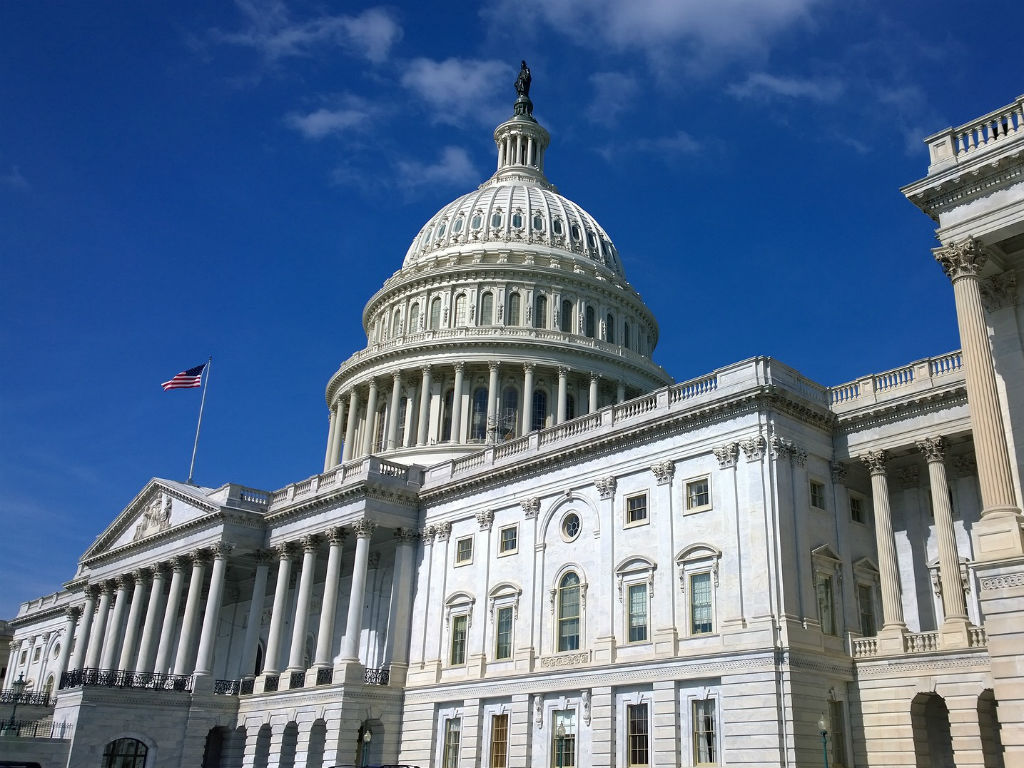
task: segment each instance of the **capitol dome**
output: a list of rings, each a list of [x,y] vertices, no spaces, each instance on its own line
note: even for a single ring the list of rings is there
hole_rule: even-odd
[[[498,164],[495,173],[477,189],[442,207],[416,234],[400,268],[368,302],[362,315],[368,345],[345,361],[329,381],[326,395],[332,417],[324,468],[369,454],[383,454],[398,462],[429,465],[479,450],[482,446],[509,443],[671,383],[671,377],[651,359],[659,335],[656,320],[627,280],[617,249],[604,229],[581,206],[559,194],[543,173],[550,134],[534,119],[527,87],[515,102],[514,115],[494,130]]]

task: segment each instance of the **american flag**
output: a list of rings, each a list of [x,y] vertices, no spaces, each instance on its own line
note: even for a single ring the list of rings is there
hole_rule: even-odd
[[[207,363],[189,369],[177,374],[170,380],[162,383],[162,388],[166,391],[173,389],[188,388],[196,388],[201,386],[202,375]]]

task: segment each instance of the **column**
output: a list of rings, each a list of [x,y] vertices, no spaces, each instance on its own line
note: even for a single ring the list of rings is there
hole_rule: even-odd
[[[464,442],[461,422],[464,379],[464,363],[458,361],[454,366],[455,373],[453,390],[452,413],[452,426],[451,439],[453,443],[461,444]]]
[[[395,535],[397,542],[395,572],[394,576],[396,595],[396,604],[388,634],[388,641],[391,647],[385,657],[393,664],[408,665],[410,644],[411,603],[413,581],[415,577],[414,564],[415,545],[421,535],[415,529],[397,529]]]
[[[342,527],[334,527],[327,530],[329,550],[324,592],[321,609],[314,665],[317,668],[331,668],[334,631],[341,563],[342,546],[347,533]]]
[[[616,403],[620,404],[626,400],[625,392],[625,385],[623,381],[617,382],[616,399]]]
[[[63,640],[57,661],[55,676],[58,689],[61,677],[67,670],[71,649],[73,643],[75,627],[82,612],[78,606],[65,608],[65,622],[63,634]]]
[[[207,553],[203,551],[197,551],[191,555],[193,562],[192,571],[185,606],[175,660],[173,674],[178,675],[186,675],[194,671],[192,649],[196,625],[198,620],[203,583],[205,578],[205,569]]]
[[[128,577],[122,575],[115,578],[116,591],[110,624],[107,628],[108,637],[103,644],[103,648],[99,663],[101,669],[113,669],[121,637],[121,626],[124,618]]]
[[[948,487],[943,459],[945,443],[940,435],[917,441],[917,446],[924,454],[927,461],[939,554],[939,563],[944,619],[944,623],[957,622],[967,624],[967,611],[965,597],[963,592]]]
[[[118,667],[124,670],[133,670],[136,653],[136,642],[142,615],[142,607],[146,600],[149,589],[149,574],[143,570],[138,570],[133,573],[134,586]]]
[[[591,374],[589,390],[589,413],[595,413],[598,409],[598,386],[600,377],[595,374]]]
[[[524,370],[523,399],[521,435],[525,435],[532,431],[533,411],[534,375],[535,364],[531,363],[524,363]]]
[[[422,372],[422,380],[420,388],[419,413],[418,420],[417,446],[427,446],[429,426],[429,411],[431,392],[431,370],[430,366],[423,366],[421,370]]]
[[[362,620],[362,614],[369,549],[369,542],[376,524],[364,518],[358,521],[352,526],[357,538],[345,634],[338,660],[345,662],[359,662],[358,649]]]
[[[377,385],[376,380],[371,379],[369,383],[369,390],[366,409],[365,424],[362,455],[368,455],[373,451],[374,424],[376,416],[377,400]]]
[[[411,395],[407,400],[406,407],[402,416],[405,423],[403,434],[403,443],[402,447],[408,448],[416,445],[417,432],[415,430],[414,418],[418,410],[419,396],[418,385],[410,383],[410,386],[412,390]]]
[[[339,397],[335,402],[333,410],[335,426],[331,448],[331,459],[330,468],[336,466],[340,463],[340,456],[343,433],[341,427],[344,409],[344,405]]]
[[[498,373],[499,365],[495,362],[488,363],[489,373],[488,391],[486,433],[486,443],[494,443],[497,431],[497,413],[496,406],[498,394]]]
[[[560,424],[566,420],[567,410],[567,377],[568,369],[564,367],[558,367],[558,381],[557,404],[556,423]]]
[[[243,649],[238,676],[242,678],[249,678],[255,676],[255,663],[261,626],[262,615],[269,570],[268,553],[263,550],[256,550],[255,555],[256,565]]]
[[[335,441],[338,432],[337,415],[337,409],[332,407],[329,412],[329,431],[324,466],[324,472],[328,471],[334,464],[337,453],[334,449],[335,447]]]
[[[349,400],[344,444],[342,456],[342,461],[346,462],[354,458],[355,445],[354,445],[358,411],[358,394],[354,386],[349,395]]]
[[[223,595],[227,556],[233,546],[220,541],[212,548],[213,562],[206,606],[201,629],[195,669],[195,675],[211,676],[212,672],[215,645],[219,621],[219,616]]]
[[[83,663],[86,657],[86,652],[90,642],[90,633],[96,607],[96,599],[97,591],[95,587],[89,586],[85,588],[86,601],[82,611],[82,622],[78,632],[77,641],[69,667],[74,670],[83,668]],[[9,666],[13,668],[13,664]]]
[[[303,549],[303,557],[292,629],[292,637],[287,672],[305,671],[304,661],[305,639],[309,613],[309,606],[315,570],[316,554],[319,538],[315,536],[305,536],[301,541]]]
[[[280,662],[280,646],[285,612],[287,607],[287,600],[291,569],[292,552],[290,546],[286,543],[282,543],[277,549],[279,560],[278,574],[273,605],[272,609],[264,667],[264,674],[277,674],[281,671]]]
[[[85,668],[95,668],[99,664],[101,651],[104,643],[111,598],[113,591],[112,586],[108,581],[100,586],[101,591],[95,624],[90,635],[89,647],[85,662]]]
[[[172,651],[172,643],[177,622],[186,558],[178,555],[171,560],[172,574],[162,625],[159,643],[153,671],[158,674],[166,674],[169,670]]]
[[[142,673],[151,673],[153,669],[153,663],[156,651],[156,642],[158,638],[158,623],[164,607],[166,573],[163,566],[159,565],[154,568],[149,601],[143,627],[138,656],[135,666],[135,670]]]
[[[398,429],[399,421],[402,417],[399,411],[400,407],[401,387],[401,374],[398,370],[393,373],[393,382],[390,405],[388,409],[387,428],[387,436],[386,449],[393,450],[398,447],[397,442]]]
[[[886,450],[870,452],[861,458],[870,471],[875,522],[875,530],[883,609],[883,631],[902,632],[905,628],[903,615],[898,567],[892,524],[886,472],[885,465],[888,457]]]

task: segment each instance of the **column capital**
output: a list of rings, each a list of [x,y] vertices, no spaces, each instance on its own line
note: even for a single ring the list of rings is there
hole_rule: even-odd
[[[489,509],[480,512],[476,514],[476,519],[481,530],[490,530],[492,526],[494,518],[494,511]]]
[[[606,476],[595,481],[595,486],[599,492],[600,498],[605,500],[613,497],[616,489],[616,478],[613,476]]]
[[[210,549],[210,552],[215,559],[226,559],[229,553],[234,549],[234,545],[228,542],[222,542],[224,541],[215,543]]]
[[[347,530],[340,526],[334,526],[325,530],[325,535],[330,545],[335,545],[343,543],[348,534]]]
[[[409,528],[396,528],[394,532],[394,537],[398,542],[399,545],[410,544],[414,544],[421,536],[421,532],[415,529]]]
[[[173,572],[177,573],[181,573],[185,570],[187,563],[187,558],[183,555],[178,555],[171,558],[169,562]]]
[[[740,450],[738,442],[732,442],[722,446],[714,447],[713,451],[719,464],[722,469],[736,466]]]
[[[589,376],[591,382],[598,381],[599,381],[603,378],[599,373],[591,372]]]
[[[524,372],[531,372],[535,370],[536,364],[532,362],[527,362],[523,364]]]
[[[83,592],[87,600],[96,600],[101,592],[101,585],[97,583],[90,583],[83,588]]]
[[[465,363],[461,361],[453,363],[454,371],[459,372],[464,371],[465,367]],[[423,367],[424,371],[429,371],[430,367],[429,365]]]
[[[211,554],[210,549],[202,548],[196,550],[189,554],[193,567],[204,566],[211,561]]]
[[[73,621],[77,621],[82,613],[82,608],[79,606],[69,606],[65,608],[64,613],[65,617]]]
[[[559,379],[566,378],[568,374],[570,369],[565,366],[558,366],[557,370]]]
[[[291,542],[279,542],[273,549],[274,550],[279,561],[291,560],[295,555],[294,548]]]
[[[148,586],[151,579],[151,573],[149,568],[140,568],[132,571],[131,576],[137,586],[142,585]]]
[[[860,457],[861,460],[868,469],[871,475],[879,475],[884,476],[886,473],[886,463],[888,459],[888,452],[884,450],[870,451]]]
[[[831,463],[830,467],[833,483],[838,484],[845,485],[848,475],[848,468],[844,463],[836,461]]]
[[[113,585],[116,590],[126,589],[129,581],[131,581],[131,576],[125,574],[121,574],[114,577],[112,580]]]
[[[366,518],[362,518],[352,523],[352,529],[358,539],[369,539],[372,535],[374,530],[377,526],[376,523]]]
[[[523,510],[524,516],[527,519],[531,519],[536,517],[539,511],[540,505],[540,499],[537,497],[531,497],[521,500],[520,504]]]
[[[924,455],[927,462],[942,462],[944,457],[944,440],[942,436],[933,436],[916,441],[916,446]]]
[[[767,442],[761,434],[740,441],[739,444],[748,462],[760,461],[764,457]]]
[[[402,371],[396,370],[392,375],[393,382],[396,386],[400,386],[402,379]]]
[[[424,545],[431,545],[436,535],[436,530],[434,526],[426,526],[420,533],[420,538]]]
[[[968,237],[964,240],[939,247],[932,250],[934,257],[939,263],[949,279],[954,282],[960,278],[969,277],[976,278],[989,257],[982,244],[972,237]]]
[[[448,520],[435,526],[435,531],[439,540],[446,541],[450,539],[452,524]]]
[[[665,460],[651,465],[650,469],[655,476],[658,485],[663,485],[671,483],[675,470],[675,465],[673,461],[669,460]]]
[[[270,563],[274,556],[274,551],[262,548],[254,549],[253,556],[257,566]]]
[[[495,361],[488,361],[488,368],[491,373],[496,372],[499,368],[500,364]]]
[[[315,552],[320,542],[320,536],[313,534],[304,536],[299,540],[304,553]]]

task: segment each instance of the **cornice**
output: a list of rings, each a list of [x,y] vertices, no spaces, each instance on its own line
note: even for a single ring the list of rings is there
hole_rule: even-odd
[[[924,415],[933,411],[938,404],[949,406],[967,405],[966,381],[962,380],[952,384],[921,391],[906,396],[871,404],[859,409],[837,415],[838,434],[844,434],[867,427],[888,425],[897,421],[904,421],[909,417]]]
[[[343,504],[355,501],[375,500],[403,504],[411,504],[414,510],[418,510],[419,496],[415,490],[404,487],[390,487],[373,483],[364,479],[357,482],[325,494],[290,502],[286,502],[272,512],[268,513],[264,518],[268,528],[278,524],[285,520],[299,520],[333,507],[339,507]]]
[[[943,673],[958,674],[960,670],[971,667],[987,671],[990,667],[990,659],[987,648],[981,647],[973,649],[961,649],[950,651],[934,651],[927,654],[906,655],[895,657],[854,659],[854,676],[859,679],[893,678],[910,673],[926,672],[934,675]]]
[[[974,198],[991,193],[993,187],[1007,187],[1024,178],[1024,167],[1020,163],[1020,157],[1024,150],[1024,144],[1020,144],[1013,150],[996,158],[979,156],[977,164],[968,160],[932,177],[928,177],[905,187],[900,190],[916,205],[934,220],[938,222],[938,214],[947,209],[964,204]]]

